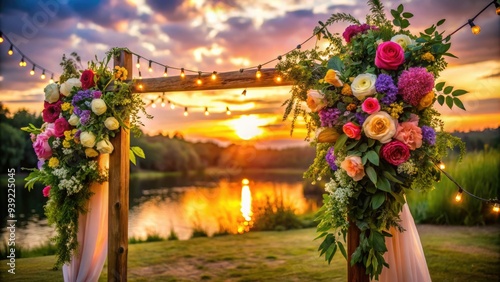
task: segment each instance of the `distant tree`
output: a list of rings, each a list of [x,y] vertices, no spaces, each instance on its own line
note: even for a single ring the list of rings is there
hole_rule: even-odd
[[[6,172],[6,169],[11,167],[18,168],[20,167],[20,163],[23,157],[24,153],[25,144],[26,140],[24,139],[21,131],[17,129],[6,123],[0,123],[0,157],[0,167],[2,172]]]

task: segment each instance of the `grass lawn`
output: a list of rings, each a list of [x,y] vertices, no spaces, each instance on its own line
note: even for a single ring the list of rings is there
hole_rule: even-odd
[[[309,281],[346,281],[346,263],[340,253],[336,255],[329,267],[323,259],[318,257],[317,249],[319,242],[312,240],[315,236],[315,228],[281,232],[253,232],[245,234],[210,238],[198,238],[185,241],[167,241],[129,245],[128,281]],[[433,281],[500,281],[500,226],[476,227],[419,225],[418,228]],[[16,275],[7,274],[6,260],[0,260],[0,281],[62,281],[62,270],[54,271],[51,268],[56,259],[52,256],[21,259],[16,260]],[[100,281],[107,281],[106,265],[101,275]]]

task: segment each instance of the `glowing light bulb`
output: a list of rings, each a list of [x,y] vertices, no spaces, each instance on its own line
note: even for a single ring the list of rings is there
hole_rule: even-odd
[[[13,45],[11,45],[9,50],[8,51],[8,55],[13,55]]]
[[[140,66],[140,58],[138,55],[137,60],[136,66],[139,70]]]
[[[22,57],[21,62],[20,60],[19,66],[22,67],[26,66],[26,62],[24,61],[24,57]]]
[[[45,79],[46,78],[45,71],[44,69],[40,77],[41,79]]]
[[[209,114],[208,107],[205,107],[205,115],[208,116]]]
[[[148,71],[151,72],[153,71],[152,66],[152,62],[150,59],[149,64]]]
[[[184,78],[185,77],[185,73],[184,68],[181,68],[181,73],[180,74],[181,78]]]
[[[217,78],[217,72],[215,71],[214,70],[211,76],[211,79],[214,80]]]
[[[138,88],[139,86],[139,90],[143,90],[143,85],[141,84],[139,84]]]
[[[469,18],[468,22],[471,27],[471,30],[474,35],[476,35],[480,33],[481,29],[479,26],[475,25],[473,21],[470,19]]]
[[[4,41],[3,35],[0,31],[0,43],[3,43]]]
[[[282,79],[281,75],[278,75],[276,79],[277,82],[281,82],[282,80]]]
[[[496,13],[498,15],[500,15],[500,4],[496,2],[495,1]],[[0,44],[2,41],[3,40],[0,40]]]
[[[499,213],[500,211],[500,204],[496,203],[495,203],[493,207],[493,212]]]
[[[229,107],[226,107],[226,113],[227,115],[231,115],[231,110],[230,112]]]
[[[175,109],[175,105],[172,103],[170,103],[170,107],[171,109]]]
[[[184,116],[188,116],[188,109],[189,108],[185,107]]]
[[[31,71],[30,70],[30,75],[34,75],[35,73],[35,67],[34,65]]]
[[[54,83],[54,77],[53,79],[54,75],[53,73],[51,76],[50,83]]]
[[[197,83],[199,85],[203,84],[202,83],[201,76],[201,71],[200,71],[198,76]]]
[[[442,170],[444,170],[446,167],[444,163],[442,161],[439,165],[439,168]]]
[[[167,67],[165,67],[163,76],[166,77],[168,76],[168,74],[167,71],[168,73]]]
[[[165,104],[164,99],[162,99],[161,106],[163,109],[165,106]]]
[[[458,190],[460,191],[456,194],[455,200],[456,202],[460,202],[462,199],[462,190]]]

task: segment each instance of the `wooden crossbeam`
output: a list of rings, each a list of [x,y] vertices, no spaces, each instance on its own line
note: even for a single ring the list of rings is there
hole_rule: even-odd
[[[278,74],[275,69],[261,69],[261,78],[256,78],[256,70],[235,71],[217,74],[216,80],[211,79],[211,74],[206,74],[201,76],[201,85],[197,84],[198,75],[186,75],[183,79],[179,76],[167,77],[136,79],[134,86],[134,92],[139,93],[164,92],[177,92],[209,90],[218,90],[239,88],[270,87],[284,85],[293,85],[292,81],[277,80]]]

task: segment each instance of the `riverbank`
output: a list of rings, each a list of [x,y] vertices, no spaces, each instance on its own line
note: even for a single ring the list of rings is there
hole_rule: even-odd
[[[210,238],[198,238],[186,241],[166,241],[129,245],[128,281],[310,281],[346,281],[346,262],[340,254],[336,255],[330,266],[318,254],[317,249],[319,242],[313,240],[316,231],[312,228],[282,232],[252,232],[242,235],[234,235]],[[499,281],[500,271],[497,264],[500,259],[500,226],[473,227],[453,226],[419,225],[418,228],[433,281]],[[16,259],[16,275],[7,274],[5,259],[0,261],[0,281],[62,281],[62,272],[51,270],[55,260],[55,256]],[[107,270],[105,265],[99,281],[107,281]]]

